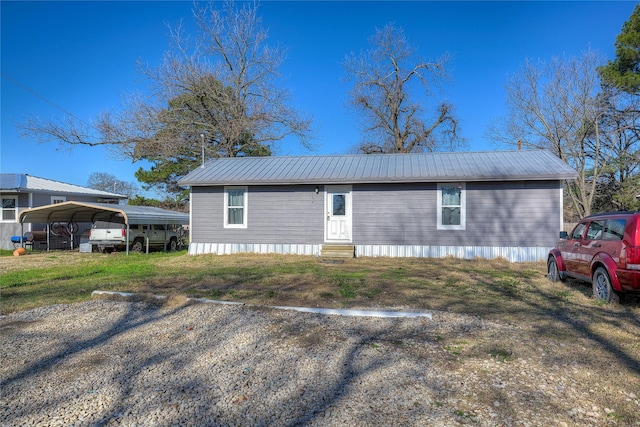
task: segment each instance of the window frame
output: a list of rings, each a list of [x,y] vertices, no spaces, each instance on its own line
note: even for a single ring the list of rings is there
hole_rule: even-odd
[[[51,204],[57,204],[66,202],[66,196],[51,196]]]
[[[437,183],[437,230],[466,230],[466,183],[462,182],[458,183]],[[460,224],[442,224],[442,211],[444,207],[460,207]],[[443,188],[449,188],[454,187],[460,190],[460,205],[443,205]]]
[[[0,222],[7,223],[15,223],[19,222],[18,203],[18,196],[6,196],[2,195],[1,199],[10,199],[14,200],[14,208],[5,208],[0,205]],[[10,219],[5,219],[5,211],[9,211],[13,210],[14,214],[14,218]]]
[[[248,186],[224,186],[224,228],[247,229],[248,209]],[[243,213],[243,220],[242,224],[229,224],[229,208],[238,208],[238,206],[229,206],[229,190],[243,190],[243,207],[242,205]]]

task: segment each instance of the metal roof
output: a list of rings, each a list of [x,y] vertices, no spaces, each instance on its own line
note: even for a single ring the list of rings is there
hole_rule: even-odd
[[[121,222],[131,224],[189,224],[189,214],[152,207],[111,204],[69,201],[67,202],[27,209],[20,213],[20,223],[78,222],[93,222],[99,220],[104,221]]]
[[[325,184],[346,183],[469,181],[548,180],[574,179],[578,173],[548,150],[520,150],[510,151],[431,153],[362,155],[259,157],[220,158],[209,160],[204,166],[192,171],[178,182],[181,186],[227,185],[239,184],[248,185]]]
[[[58,195],[82,195],[124,199],[128,196],[80,186],[37,177],[26,174],[4,173],[0,175],[0,191],[5,192],[27,192],[54,193]]]

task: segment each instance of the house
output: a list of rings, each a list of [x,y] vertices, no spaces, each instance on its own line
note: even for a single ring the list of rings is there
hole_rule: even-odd
[[[577,177],[575,171],[548,150],[519,151],[323,156],[218,158],[209,161],[180,180],[179,184],[190,187],[190,254],[224,254],[244,252],[320,255],[323,251],[340,247],[352,256],[430,257],[489,258],[503,257],[512,261],[545,260],[550,248],[554,246],[563,225],[563,181]]]
[[[2,173],[0,177],[0,195],[2,202],[2,209],[0,209],[0,249],[13,249],[12,236],[20,236],[22,230],[40,237],[40,244],[49,233],[49,244],[51,249],[66,247],[71,240],[71,234],[75,235],[75,242],[80,241],[80,236],[87,232],[92,223],[80,224],[74,222],[64,223],[56,222],[48,223],[28,223],[25,231],[19,222],[20,215],[25,209],[71,201],[109,203],[117,203],[127,198],[127,196],[37,177],[26,174]]]

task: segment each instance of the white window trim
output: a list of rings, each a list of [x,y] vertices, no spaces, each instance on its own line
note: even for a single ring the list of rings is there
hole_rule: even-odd
[[[12,208],[3,208],[0,206],[1,211],[0,214],[0,222],[7,223],[15,223],[19,222],[18,203],[18,196],[2,196],[2,199],[13,199],[15,207],[13,208],[15,212],[14,216],[16,217],[13,219],[5,219],[4,216],[4,210],[8,210]]]
[[[466,183],[437,183],[437,230],[466,230]],[[461,210],[460,215],[460,225],[442,225],[442,187],[450,187],[452,186],[461,186],[460,206]]]
[[[236,228],[245,229],[247,228],[248,208],[248,186],[224,186],[224,228]],[[244,190],[243,211],[243,224],[229,224],[228,219],[228,213],[229,209],[228,202],[228,190]]]
[[[51,204],[63,203],[66,202],[66,196],[51,196]]]

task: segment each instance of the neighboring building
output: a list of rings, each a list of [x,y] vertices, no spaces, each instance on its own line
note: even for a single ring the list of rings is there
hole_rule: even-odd
[[[340,245],[355,249],[355,256],[368,256],[489,258],[502,257],[514,261],[546,259],[548,251],[555,244],[563,224],[563,181],[575,178],[577,173],[548,150],[516,151],[367,155],[218,158],[209,161],[180,180],[180,184],[191,188],[190,254],[250,252],[320,255],[326,245]]]
[[[15,246],[11,242],[11,236],[19,236],[21,232],[21,226],[19,222],[19,215],[25,209],[69,201],[112,203],[118,203],[128,197],[126,196],[36,177],[26,174],[2,173],[0,177],[0,194],[2,205],[0,212],[0,249],[11,249]],[[74,234],[74,242],[79,242],[82,235],[90,228],[91,224],[79,224],[73,223],[35,224],[27,224],[26,231],[40,237],[48,231],[50,235],[49,240],[51,249],[67,247],[70,241],[69,234]]]

